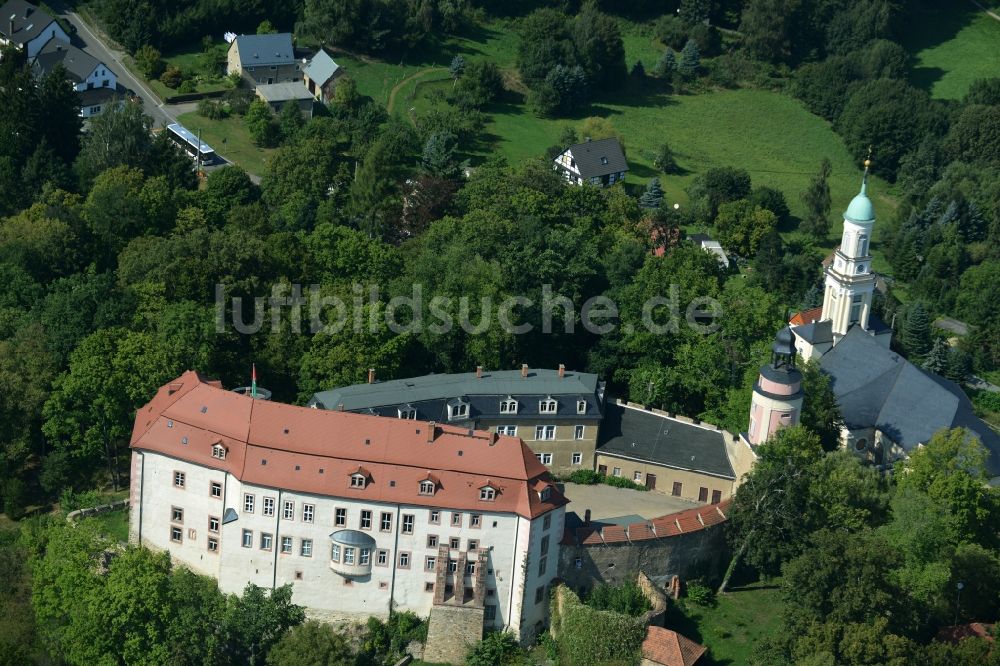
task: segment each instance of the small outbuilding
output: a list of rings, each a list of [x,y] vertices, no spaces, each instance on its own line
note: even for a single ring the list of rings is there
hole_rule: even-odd
[[[706,652],[707,648],[672,630],[656,626],[649,626],[642,647],[642,657],[641,666],[694,666]]]
[[[291,101],[297,104],[307,119],[312,117],[314,98],[304,84],[300,82],[293,83],[281,83],[258,85],[256,89],[256,95],[270,105],[275,112],[279,112],[286,103]]]
[[[304,82],[309,91],[320,102],[327,103],[332,99],[337,79],[345,73],[344,68],[339,65],[321,48],[306,65],[303,71],[304,75]]]

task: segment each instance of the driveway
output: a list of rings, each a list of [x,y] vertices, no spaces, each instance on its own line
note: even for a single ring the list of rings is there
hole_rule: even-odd
[[[113,49],[102,40],[79,15],[61,3],[51,2],[53,9],[75,27],[77,32],[73,39],[76,45],[110,67],[116,73],[120,85],[133,91],[143,99],[145,113],[153,118],[155,126],[163,126],[176,122],[176,118],[153,92],[140,80],[131,74],[122,62],[125,53]]]

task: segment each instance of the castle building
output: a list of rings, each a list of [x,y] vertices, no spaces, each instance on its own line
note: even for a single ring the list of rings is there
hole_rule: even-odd
[[[368,383],[353,385],[316,393],[309,402],[309,406],[322,409],[386,416],[403,420],[419,419],[489,430],[497,434],[521,437],[542,464],[556,473],[568,473],[580,469],[593,469],[599,429],[604,413],[604,385],[595,374],[568,371],[562,365],[557,369],[530,369],[526,364],[518,371],[485,371],[480,367],[473,373],[439,374],[377,382],[373,370],[369,371]]]
[[[329,620],[356,620],[406,609],[422,616],[463,612],[480,634],[483,629],[508,629],[528,641],[548,622],[548,590],[557,572],[566,501],[531,451],[516,437],[420,421],[296,407],[226,390],[190,371],[159,389],[155,397],[138,411],[131,440],[130,541],[170,553],[172,560],[217,579],[222,591],[240,593],[249,582],[267,588],[292,584],[294,602],[306,607],[310,615]]]
[[[841,445],[876,465],[887,466],[924,444],[940,429],[961,427],[980,440],[988,452],[987,473],[995,482],[1000,480],[1000,436],[975,415],[971,402],[959,385],[912,364],[890,348],[892,330],[871,310],[875,279],[872,273],[870,246],[876,215],[867,191],[870,162],[866,161],[860,192],[850,203],[844,215],[844,229],[840,246],[825,271],[825,291],[822,307],[793,314],[789,322],[798,354],[804,358],[817,360],[823,372],[831,378],[831,386],[842,415]],[[755,410],[759,391],[754,389]],[[755,428],[752,416],[750,430]]]
[[[760,368],[760,373],[752,391],[750,421],[746,439],[749,444],[755,446],[767,441],[780,427],[793,426],[799,423],[803,402],[802,376],[795,366],[796,350],[793,333],[788,326],[779,331],[772,346],[772,362]]]

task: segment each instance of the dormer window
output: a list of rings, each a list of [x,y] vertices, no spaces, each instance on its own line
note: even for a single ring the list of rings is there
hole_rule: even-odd
[[[404,406],[397,409],[399,419],[416,420],[416,409],[409,405]]]
[[[429,480],[425,480],[420,482],[419,487],[419,494],[424,495],[434,495],[436,489],[436,485],[433,481]]]
[[[212,446],[212,457],[221,460],[225,460],[226,455],[226,451],[225,447],[217,443]]]
[[[544,414],[555,414],[557,410],[558,404],[556,400],[549,397],[539,402],[539,413]]]
[[[518,402],[512,398],[508,397],[508,398],[500,402],[500,414],[516,414],[518,409]]]
[[[601,159],[601,164],[604,165],[608,164],[608,158],[605,156],[603,156],[599,159]]]
[[[480,488],[480,501],[495,501],[497,492],[496,489],[488,485]]]
[[[469,413],[469,404],[460,400],[456,400],[448,403],[448,416],[449,420],[453,420],[467,418]]]
[[[585,414],[587,411],[587,400],[577,400],[577,414]]]
[[[352,474],[350,478],[350,484],[352,488],[357,488],[361,489],[365,488],[370,477],[365,469],[359,467],[358,471]]]
[[[540,500],[543,502],[549,501],[551,494],[551,487],[546,485],[539,493]]]

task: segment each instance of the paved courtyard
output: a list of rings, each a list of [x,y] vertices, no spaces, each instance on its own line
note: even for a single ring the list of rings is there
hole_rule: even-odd
[[[651,491],[646,492],[612,487],[604,484],[586,485],[564,483],[564,493],[572,502],[567,508],[567,512],[574,512],[582,520],[587,509],[591,509],[591,519],[596,520],[626,516],[640,516],[646,519],[651,519],[667,514],[699,506],[698,503]]]

